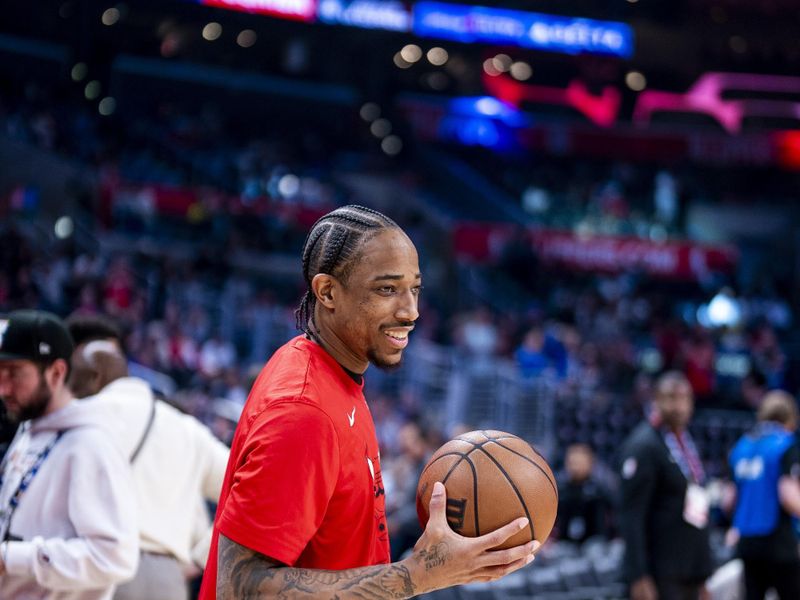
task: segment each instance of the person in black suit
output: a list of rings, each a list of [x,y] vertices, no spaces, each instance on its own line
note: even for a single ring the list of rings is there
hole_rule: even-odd
[[[657,379],[651,418],[638,425],[623,444],[621,458],[621,487],[620,528],[626,543],[625,575],[630,584],[631,600],[695,600],[708,597],[703,583],[711,574],[713,569],[708,532],[708,499],[704,489],[705,472],[687,427],[693,412],[694,403],[690,383],[682,373],[669,371]]]
[[[605,485],[593,473],[595,457],[591,447],[586,444],[577,443],[569,446],[566,451],[564,476],[558,479],[558,496],[559,500],[556,527],[559,539],[580,544],[590,538],[597,537],[607,538],[610,530],[611,495]]]

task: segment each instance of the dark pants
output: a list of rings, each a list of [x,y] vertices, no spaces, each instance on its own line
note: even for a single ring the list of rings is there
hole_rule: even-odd
[[[688,583],[671,580],[655,580],[659,600],[699,600],[700,594],[702,587],[702,582],[696,583]]]
[[[774,588],[781,600],[791,600],[800,599],[800,563],[779,563],[748,559],[744,559],[744,567],[746,596],[746,600],[763,600],[766,593],[770,588]]]

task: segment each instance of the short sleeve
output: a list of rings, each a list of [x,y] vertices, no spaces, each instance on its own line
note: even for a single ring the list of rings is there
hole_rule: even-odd
[[[784,453],[781,460],[781,475],[789,475],[797,479],[800,479],[800,447],[796,444],[792,444]]]
[[[327,415],[317,407],[299,402],[285,402],[270,407],[255,419],[235,468],[230,491],[218,520],[219,530],[227,537],[239,544],[288,565],[293,565],[321,525],[337,482],[339,470],[339,452],[337,435],[333,424]]]

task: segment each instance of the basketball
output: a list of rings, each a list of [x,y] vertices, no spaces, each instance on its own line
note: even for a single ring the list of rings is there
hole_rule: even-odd
[[[514,435],[500,431],[485,430],[465,433],[449,441],[436,451],[423,470],[418,484],[416,504],[419,520],[424,529],[429,517],[428,508],[434,483],[440,480],[446,487],[446,514],[448,523],[460,536],[475,537],[488,533],[521,517],[528,517],[529,526],[505,541],[498,549],[514,547],[535,539],[542,543],[547,539],[555,522],[558,503],[558,493],[554,476],[545,459],[524,440]]]

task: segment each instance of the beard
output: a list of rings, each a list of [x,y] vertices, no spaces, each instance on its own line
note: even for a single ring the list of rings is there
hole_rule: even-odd
[[[16,413],[7,410],[9,419],[13,422],[19,423],[41,417],[46,411],[52,398],[52,392],[49,388],[43,376],[40,377],[38,386],[31,396],[21,407]]]
[[[380,358],[373,349],[367,351],[368,361],[375,366],[385,372],[391,372],[400,368],[402,364],[402,358],[396,362],[388,362]]]

